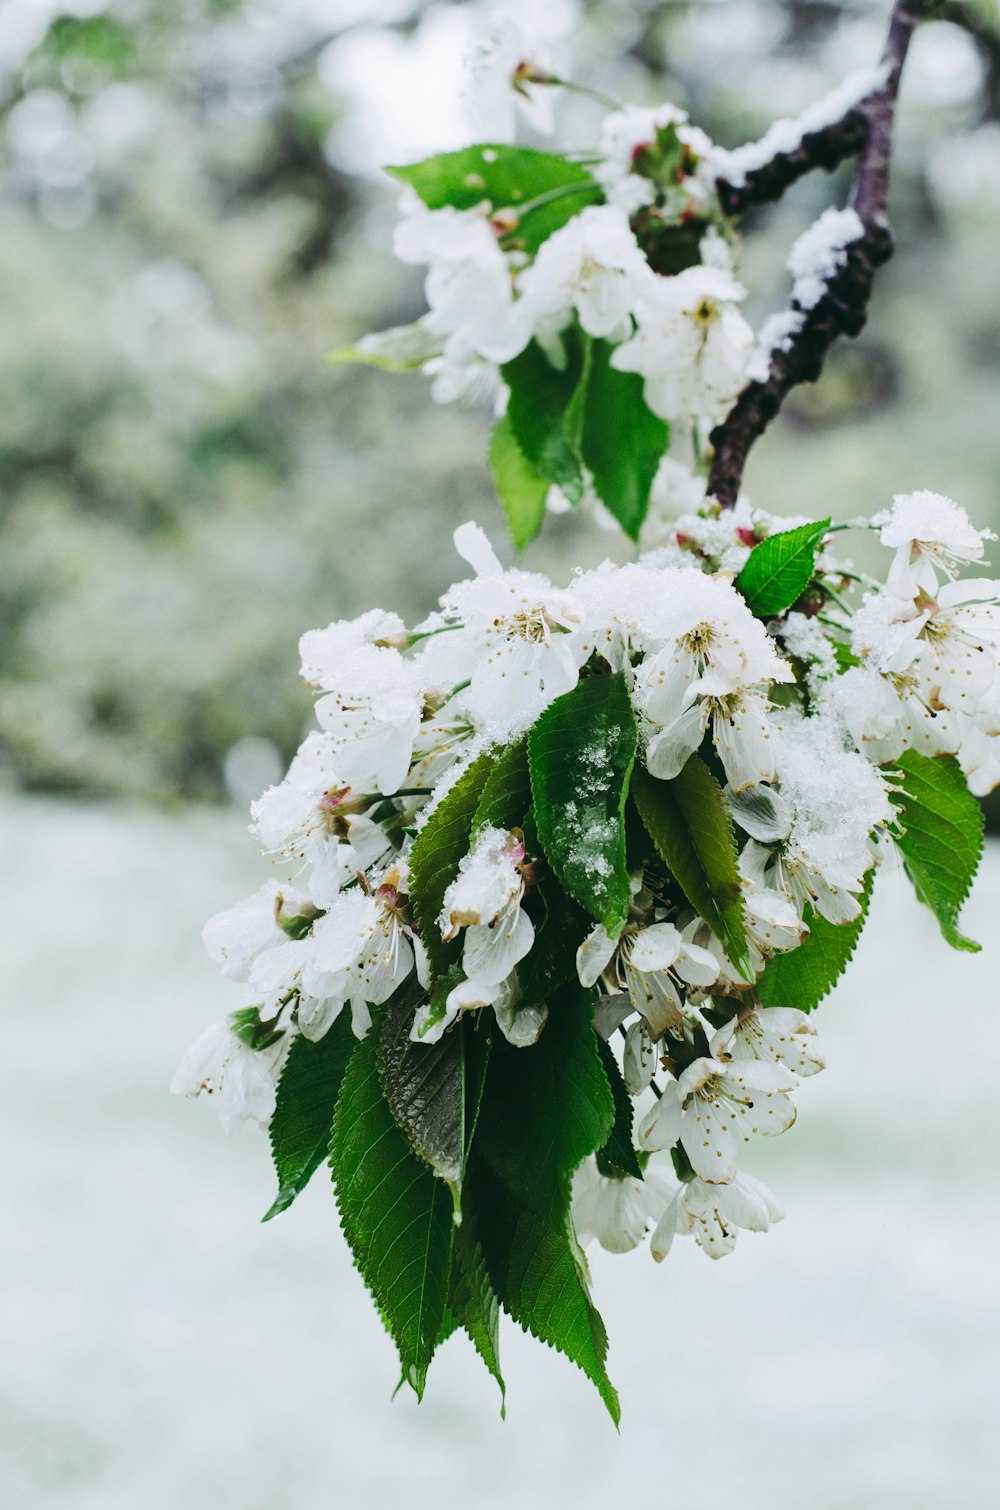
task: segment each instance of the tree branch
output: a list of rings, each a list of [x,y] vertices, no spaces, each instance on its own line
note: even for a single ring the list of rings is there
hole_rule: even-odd
[[[842,334],[856,336],[864,326],[875,272],[892,254],[893,243],[886,213],[895,107],[903,67],[914,28],[934,7],[935,0],[895,0],[881,61],[884,82],[849,114],[857,114],[863,121],[864,139],[848,205],[861,222],[862,234],[845,246],[818,300],[805,307],[793,296],[789,312],[788,335],[771,351],[767,376],[750,382],[725,420],[711,434],[714,453],[707,491],[725,508],[735,504],[750,448],[775,416],[788,393],[798,384],[818,379],[831,344]]]
[[[737,183],[726,177],[717,178],[716,187],[723,212],[730,217],[737,216],[753,205],[777,201],[794,182],[816,169],[832,171],[843,161],[857,154],[865,141],[867,124],[864,112],[857,104],[838,119],[815,129],[802,132],[797,145],[787,150],[777,150],[757,167],[748,168]],[[759,145],[766,148],[766,136]]]

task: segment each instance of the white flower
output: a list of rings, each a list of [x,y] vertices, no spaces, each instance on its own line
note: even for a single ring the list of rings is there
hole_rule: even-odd
[[[344,661],[361,648],[371,646],[401,649],[405,647],[407,635],[404,623],[398,614],[377,609],[369,611],[354,619],[334,621],[325,628],[307,631],[301,637],[299,643],[302,676],[308,683],[326,690],[335,690]]]
[[[668,1082],[655,1106],[639,1126],[639,1143],[650,1151],[671,1148],[679,1139],[696,1174],[710,1183],[727,1183],[735,1177],[740,1143],[749,1141],[749,1134],[779,1135],[791,1126],[797,1113],[788,1093],[797,1086],[796,1076],[782,1066],[751,1061],[735,1067],[705,1056],[694,1061],[675,1081]]]
[[[665,780],[677,775],[709,726],[731,784],[736,790],[766,778],[760,773],[774,771],[774,757],[764,689],[769,682],[793,680],[792,668],[777,653],[772,640],[728,581],[692,572],[677,572],[656,629],[663,647],[647,656],[635,673],[632,696],[646,741],[646,762],[651,774]]]
[[[985,797],[1000,784],[1000,678],[985,697],[973,716],[962,721],[962,735],[958,753],[958,758],[971,790],[976,796]]]
[[[750,965],[755,979],[759,976],[767,960],[774,954],[795,948],[801,941],[806,930],[796,909],[784,893],[775,889],[745,884],[742,893],[745,929]],[[718,971],[716,994],[743,990],[748,982],[728,958],[721,942],[702,918],[696,916],[683,927],[684,939],[707,948],[716,959]]]
[[[710,1258],[717,1259],[729,1254],[736,1245],[738,1230],[767,1231],[771,1222],[783,1220],[784,1210],[763,1183],[748,1174],[738,1172],[730,1183],[710,1184],[697,1177],[680,1187],[653,1233],[650,1246],[653,1258],[660,1262],[669,1253],[675,1234],[693,1234],[697,1243]]]
[[[312,997],[351,1002],[355,1033],[361,1037],[369,1022],[368,1006],[384,1003],[414,968],[415,959],[412,931],[399,912],[399,893],[405,890],[405,879],[399,866],[392,866],[372,895],[359,888],[343,892],[335,899],[328,913],[314,924],[310,961],[302,977],[305,989]]]
[[[288,941],[279,921],[284,901],[291,900],[294,909],[299,899],[272,880],[262,886],[251,896],[214,916],[204,925],[203,940],[209,956],[221,964],[223,975],[237,981],[247,981],[254,961],[260,953]]]
[[[339,785],[335,769],[338,742],[314,731],[307,736],[282,782],[268,789],[250,806],[254,833],[265,852],[300,857],[312,868],[308,886],[311,899],[319,907],[328,907],[345,881],[383,858],[392,846],[383,829],[362,811],[364,804],[348,787]]]
[[[290,1034],[282,1033],[273,1044],[261,1050],[253,1050],[242,1041],[227,1021],[212,1025],[191,1047],[184,1056],[170,1084],[170,1092],[194,1099],[203,1093],[216,1098],[220,1120],[227,1131],[241,1121],[254,1120],[266,1126],[274,1112],[277,1079],[290,1042]]]
[[[796,718],[774,727],[779,790],[759,786],[729,797],[735,819],[751,838],[739,857],[740,873],[749,885],[782,891],[800,914],[808,904],[834,924],[856,919],[861,908],[855,897],[875,859],[871,833],[892,821],[893,812],[884,779],[861,754],[845,750],[837,724],[827,717]]]
[[[526,1006],[519,1004],[516,978],[512,975],[499,983],[489,984],[473,979],[462,981],[449,992],[445,1001],[443,1013],[439,1013],[429,1001],[417,1008],[409,1038],[416,1043],[435,1043],[461,1014],[480,1011],[492,1006],[497,1023],[508,1042],[518,1048],[528,1047],[537,1041],[548,1017],[548,1008],[544,1005]]]
[[[577,1236],[583,1244],[594,1238],[608,1251],[618,1253],[630,1251],[640,1243],[649,1225],[656,1220],[662,1210],[668,1189],[668,1182],[658,1170],[648,1169],[643,1180],[629,1176],[605,1177],[599,1173],[595,1160],[589,1158],[579,1169],[574,1180],[571,1216]]]
[[[592,336],[620,340],[629,333],[631,317],[641,292],[654,277],[623,212],[611,206],[588,206],[543,242],[534,262],[520,275],[519,284],[524,311],[540,341],[549,349],[576,312],[583,330]]]
[[[397,255],[403,262],[430,265],[424,287],[430,310],[420,323],[426,331],[441,338],[444,358],[466,363],[476,357],[500,364],[514,358],[530,337],[525,313],[515,299],[510,267],[490,223],[476,210],[459,210],[449,207],[431,210],[417,202],[396,228],[394,246]]]
[[[710,986],[718,976],[718,962],[708,950],[687,942],[672,923],[661,922],[639,928],[629,927],[618,940],[611,939],[602,925],[596,924],[577,951],[577,973],[582,985],[591,987],[603,974],[613,989],[626,990],[632,1009],[643,1017],[652,1039],[658,1039],[667,1031],[683,1031],[684,1011],[683,993],[687,985]]]
[[[342,783],[364,793],[373,789],[390,796],[403,782],[412,759],[414,743],[420,725],[424,704],[419,662],[406,661],[396,649],[365,646],[351,653],[326,680],[330,690],[317,704],[317,717],[333,742],[332,758]]]
[[[520,905],[526,887],[522,867],[525,855],[523,842],[517,835],[487,826],[476,835],[471,851],[460,860],[458,873],[445,892],[439,924],[443,940],[448,941],[464,928],[463,969],[479,986],[496,986],[506,979],[531,948],[535,936],[532,922]]]
[[[557,590],[542,574],[503,570],[482,530],[472,523],[458,528],[454,538],[459,553],[476,569],[477,577],[454,586],[442,597],[443,621],[461,626],[428,639],[422,660],[426,675],[470,682],[461,702],[475,723],[502,738],[526,729],[555,697],[571,689],[577,683],[579,666],[587,654],[569,634],[581,624],[581,608],[570,592]]]
[[[796,1075],[805,1078],[825,1068],[825,1060],[814,1042],[816,1031],[807,1013],[790,1007],[754,1008],[739,1014],[715,1033],[710,1045],[713,1056],[723,1062],[743,1063],[754,1059],[784,1065]]]
[[[500,16],[488,34],[480,38],[468,49],[464,61],[470,78],[464,94],[478,126],[490,141],[511,142],[516,138],[518,113],[539,133],[549,135],[553,130],[552,86],[548,81],[548,57],[538,40],[512,16]]]
[[[925,490],[895,497],[892,510],[874,521],[882,524],[880,541],[896,552],[886,580],[889,590],[899,598],[913,599],[921,590],[933,598],[937,588],[937,571],[953,577],[958,567],[982,559],[984,540],[997,538],[989,530],[978,531],[973,527],[965,510],[943,495]]]
[[[667,185],[635,170],[642,167],[643,154],[657,156],[657,136],[666,127],[675,126],[679,140],[693,153],[702,158],[711,150],[711,143],[704,133],[687,125],[687,113],[668,103],[655,107],[628,106],[607,116],[603,122],[600,144],[600,160],[592,170],[605,191],[608,202],[631,214],[652,202],[669,187],[670,195],[684,205],[703,202],[710,191],[710,177],[684,171],[678,184]]]
[[[754,332],[735,306],[746,292],[726,271],[695,265],[672,277],[662,277],[644,288],[636,308],[637,333],[614,352],[612,366],[641,374],[645,380],[644,394],[647,406],[664,419],[675,421],[699,418],[712,425],[724,418],[747,381],[747,367],[754,348]]]

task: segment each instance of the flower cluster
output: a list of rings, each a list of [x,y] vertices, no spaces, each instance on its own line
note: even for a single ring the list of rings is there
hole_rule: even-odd
[[[955,582],[958,566],[980,562],[984,539],[956,504],[932,494],[902,496],[873,526],[889,552],[887,585],[871,589],[831,556],[824,527],[774,519],[745,505],[727,514],[710,506],[675,522],[671,542],[629,564],[579,573],[562,589],[540,574],[503,568],[479,527],[464,524],[455,542],[474,572],[443,595],[439,609],[410,632],[396,615],[378,610],[302,637],[302,674],[315,690],[317,719],[283,781],[252,805],[253,833],[285,874],[206,926],[206,947],[244,994],[230,1027],[212,1028],[182,1063],[174,1089],[217,1094],[226,1121],[273,1116],[276,1082],[293,1039],[322,1040],[346,1007],[357,1037],[406,982],[415,991],[409,1038],[429,1051],[463,1021],[489,1016],[508,1043],[525,1050],[539,1041],[554,1005],[532,985],[538,969],[552,969],[553,884],[576,906],[578,936],[560,933],[602,1041],[619,1045],[624,1086],[633,1098],[658,1094],[637,1127],[641,1155],[670,1150],[682,1187],[593,1160],[578,1174],[577,1225],[616,1251],[634,1245],[653,1222],[653,1255],[663,1257],[676,1232],[691,1232],[711,1257],[730,1252],[740,1225],[757,1231],[780,1214],[772,1197],[738,1168],[739,1151],[753,1136],[783,1133],[796,1117],[791,1093],[823,1064],[806,1010],[772,990],[773,963],[805,948],[816,930],[858,929],[881,844],[900,827],[900,766],[908,749],[934,771],[938,757],[955,756],[979,792],[1000,779],[997,723],[1000,584],[981,578]],[[542,824],[543,744],[536,737],[551,715],[597,685],[620,685],[637,753],[631,786],[644,833],[585,833],[586,772],[564,791],[560,824]],[[410,861],[455,820],[450,810],[467,780],[527,748],[532,770],[500,821],[467,822],[432,906],[414,893]],[[654,803],[659,792],[709,805],[698,817],[731,852],[736,914],[701,895],[676,859]],[[807,585],[781,610],[761,617],[752,610],[755,561],[780,563],[810,529],[814,538]],[[613,923],[595,900],[617,838],[624,838],[627,914]],[[592,766],[596,788],[615,779],[610,764]],[[574,843],[589,874],[574,880]],[[689,787],[693,764],[704,776],[698,792]]]

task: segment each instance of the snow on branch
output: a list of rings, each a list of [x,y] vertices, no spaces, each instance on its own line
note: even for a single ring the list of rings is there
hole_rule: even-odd
[[[856,336],[864,326],[875,270],[891,256],[893,244],[887,218],[887,199],[895,107],[903,65],[916,24],[934,9],[934,0],[896,0],[878,72],[881,84],[871,92],[855,83],[842,99],[849,100],[857,87],[862,93],[838,121],[831,107],[832,95],[814,109],[829,118],[826,126],[815,124],[807,113],[798,145],[766,162],[762,149],[772,132],[775,145],[792,144],[796,123],[779,122],[762,141],[731,155],[744,176],[743,188],[728,183],[731,193],[750,193],[744,204],[778,196],[785,186],[813,166],[825,166],[814,140],[827,132],[827,144],[842,142],[847,121],[857,116],[863,137],[848,209],[825,213],[797,244],[788,263],[795,279],[789,308],[767,322],[756,374],[727,416],[712,433],[713,459],[708,488],[725,508],[735,505],[750,448],[775,416],[792,387],[819,378],[828,351],[839,335]],[[814,155],[787,178],[788,166],[775,169],[777,192],[765,195],[761,190],[772,164],[786,159],[805,162],[802,153]]]
[[[885,66],[851,73],[842,83],[797,118],[776,120],[761,139],[730,151],[717,150],[714,158],[720,202],[726,214],[737,215],[753,204],[775,201],[797,179],[819,167],[829,171],[861,149],[868,129],[862,105],[885,85],[889,73]]]

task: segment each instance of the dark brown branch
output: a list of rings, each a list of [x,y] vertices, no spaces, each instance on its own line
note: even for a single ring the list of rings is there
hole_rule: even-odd
[[[856,336],[864,326],[875,270],[891,256],[893,242],[886,215],[894,115],[901,74],[914,27],[934,6],[934,0],[895,0],[881,61],[886,71],[884,84],[857,108],[864,121],[865,137],[849,202],[862,223],[863,235],[846,246],[839,269],[829,280],[820,299],[810,309],[802,309],[793,297],[790,311],[798,322],[792,334],[771,353],[767,378],[750,382],[725,420],[711,434],[713,457],[707,490],[725,507],[734,506],[750,449],[775,416],[792,387],[818,378],[831,345],[841,334]]]
[[[867,132],[867,123],[863,109],[854,107],[838,120],[813,132],[804,133],[795,149],[785,152],[778,152],[760,167],[748,170],[739,184],[721,178],[716,184],[722,210],[728,216],[737,216],[753,205],[777,201],[794,182],[816,169],[832,171],[843,161],[857,154],[863,145]]]

